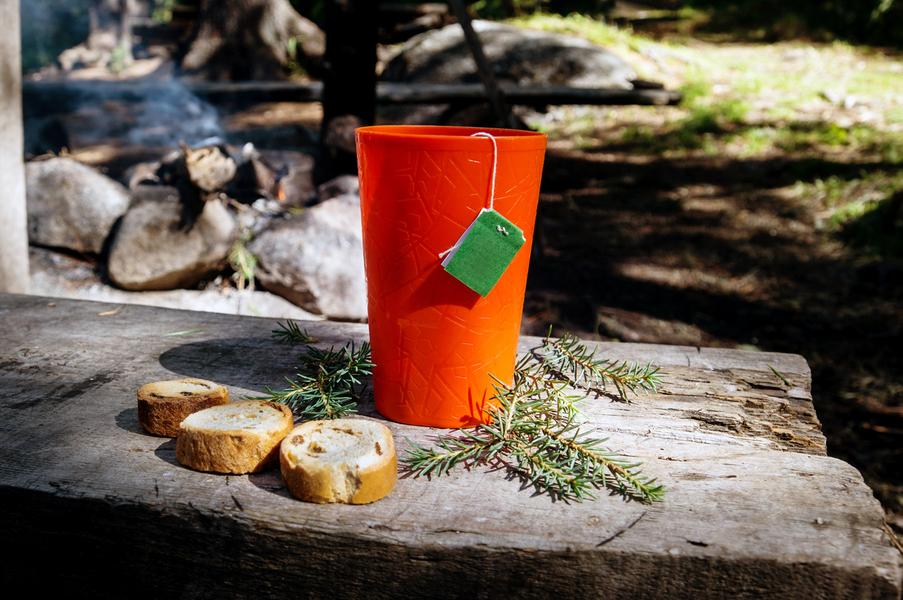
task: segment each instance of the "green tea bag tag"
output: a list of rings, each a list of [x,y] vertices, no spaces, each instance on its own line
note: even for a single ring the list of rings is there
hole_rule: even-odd
[[[495,137],[485,132],[478,132],[472,136],[489,138],[493,146],[493,163],[491,175],[489,201],[452,247],[441,254],[443,268],[451,275],[482,296],[486,297],[496,284],[526,241],[521,229],[494,209],[494,198],[498,151]]]
[[[441,264],[448,273],[482,296],[488,295],[526,241],[522,230],[495,210],[484,208],[448,252]]]

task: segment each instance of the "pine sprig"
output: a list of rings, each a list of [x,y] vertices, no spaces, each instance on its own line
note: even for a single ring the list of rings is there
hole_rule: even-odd
[[[640,465],[604,447],[606,439],[597,437],[584,430],[577,404],[586,396],[572,392],[573,386],[595,380],[600,361],[576,338],[569,336],[564,346],[570,359],[551,363],[543,359],[553,342],[548,338],[517,363],[512,386],[496,379],[493,407],[489,409],[488,422],[473,429],[439,437],[432,448],[412,443],[401,463],[415,476],[440,476],[448,474],[455,466],[501,466],[530,486],[557,499],[579,501],[595,498],[597,490],[608,489],[628,499],[650,502],[662,500],[664,488],[653,479],[641,474]],[[655,368],[625,365],[626,373],[654,383]],[[638,382],[633,388],[626,384],[617,388],[620,395],[636,389],[655,389]],[[575,370],[573,365],[579,361],[582,365]]]
[[[286,404],[298,420],[342,418],[356,411],[364,383],[363,378],[371,374],[373,366],[369,344],[365,342],[358,347],[351,342],[340,349],[330,348],[326,350],[307,345],[305,354],[301,358],[302,370],[293,378],[286,378],[287,387],[282,389],[265,388],[266,395],[256,398]]]
[[[291,320],[285,322],[278,322],[278,329],[272,330],[272,334],[273,338],[279,341],[287,343],[295,343],[310,344],[318,342],[306,329],[301,329],[300,325],[295,321]]]
[[[588,390],[604,393],[608,384],[612,385],[616,392],[615,398],[624,402],[629,402],[629,393],[637,393],[645,391],[655,391],[660,383],[659,370],[650,363],[644,364],[613,361],[597,357],[595,350],[591,350],[573,334],[565,333],[559,339],[554,339],[549,336],[543,339],[541,345],[533,350],[533,355],[540,364],[551,373],[566,379],[574,385]]]

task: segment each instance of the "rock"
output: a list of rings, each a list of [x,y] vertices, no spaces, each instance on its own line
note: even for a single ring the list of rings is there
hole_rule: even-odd
[[[347,194],[326,201],[290,219],[274,222],[251,242],[250,250],[258,259],[257,277],[263,287],[288,299],[306,310],[332,318],[350,320],[365,320],[367,313],[366,290],[364,273],[359,198],[355,195]]]
[[[473,24],[483,44],[485,53],[499,80],[524,85],[564,85],[624,89],[630,89],[637,73],[616,55],[587,41],[569,36],[520,28],[486,21],[476,20]],[[381,78],[387,81],[433,83],[480,83],[471,54],[459,25],[454,24],[418,35],[406,42],[389,61]]]
[[[193,223],[182,224],[182,208],[177,189],[165,186],[143,186],[136,190],[134,204],[124,217],[111,245],[107,268],[109,277],[116,286],[132,290],[159,290],[193,285],[222,265],[237,235],[237,228],[233,218],[219,200],[211,200],[205,203],[201,212]]]
[[[129,192],[119,183],[76,161],[66,158],[53,158],[26,163],[26,184],[29,239],[31,243],[47,246],[60,247],[86,253],[100,253],[112,226],[129,207]]]
[[[101,279],[97,272],[96,263],[57,252],[45,248],[30,246],[29,251],[30,292],[38,295],[61,296],[68,291],[87,287],[102,283]],[[47,293],[50,288],[60,293]]]
[[[90,264],[40,248],[30,248],[31,293],[44,296],[152,306],[228,314],[286,319],[315,320],[323,319],[306,311],[278,296],[263,291],[239,290],[232,288],[196,290],[179,290],[136,292],[120,290],[102,283]]]
[[[318,200],[322,202],[339,196],[348,195],[358,196],[360,187],[358,176],[354,175],[340,175],[318,186],[317,191]]]
[[[122,175],[121,180],[130,190],[134,190],[143,185],[151,185],[159,183],[159,179],[158,172],[162,164],[162,161],[149,161],[137,163],[127,168]]]
[[[265,150],[260,150],[261,157],[275,168],[278,175],[278,189],[277,198],[287,206],[303,206],[315,195],[315,188],[313,179],[314,159],[312,155],[303,152],[283,150]]]
[[[235,161],[218,146],[206,146],[198,148],[183,146],[182,150],[184,157],[184,168],[191,182],[199,189],[208,193],[223,190],[236,174],[237,167]]]

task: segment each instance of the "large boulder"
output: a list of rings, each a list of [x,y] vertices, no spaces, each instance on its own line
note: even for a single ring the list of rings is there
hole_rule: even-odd
[[[587,41],[574,37],[477,20],[473,24],[482,42],[485,53],[498,79],[522,85],[562,85],[624,89],[630,89],[637,73],[616,55]],[[387,81],[431,83],[480,83],[476,67],[459,25],[454,24],[413,37],[404,44],[388,63],[381,78]]]
[[[205,202],[199,215],[192,217],[186,215],[177,190],[166,186],[143,186],[136,190],[133,205],[126,214],[111,244],[107,272],[112,282],[122,288],[132,290],[162,290],[193,285],[212,272],[221,267],[237,235],[237,228],[234,219],[218,199]]]
[[[29,239],[31,243],[46,246],[65,248],[84,253],[100,253],[113,224],[127,211],[130,202],[128,191],[121,184],[74,160],[66,158],[53,158],[26,163],[26,184]]]
[[[258,260],[257,278],[265,288],[286,298],[306,310],[336,319],[365,320],[367,313],[366,290],[364,272],[359,198],[355,195],[345,194],[326,201],[292,218],[275,222],[257,236],[248,247]]]

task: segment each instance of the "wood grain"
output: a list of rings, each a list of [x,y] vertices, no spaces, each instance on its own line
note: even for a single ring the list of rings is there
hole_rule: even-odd
[[[598,344],[607,356],[658,363],[666,376],[662,391],[626,405],[589,397],[583,407],[591,422],[608,437],[610,446],[637,458],[668,487],[664,502],[649,507],[604,494],[597,501],[578,504],[555,503],[495,471],[461,471],[437,480],[403,478],[388,498],[367,506],[320,506],[290,499],[276,471],[242,477],[196,473],[174,463],[174,443],[142,434],[137,424],[135,392],[142,383],[186,374],[228,385],[232,398],[254,393],[292,373],[298,350],[271,340],[272,320],[126,305],[110,315],[111,305],[2,294],[0,310],[0,537],[15,541],[16,554],[0,571],[3,584],[26,580],[36,589],[80,590],[95,597],[264,597],[277,594],[295,597],[523,597],[854,598],[900,598],[902,561],[882,532],[883,513],[856,469],[827,455],[809,393],[809,368],[801,356],[635,344]],[[312,321],[305,326],[327,346],[366,337],[366,326]],[[389,423],[401,454],[410,440],[426,443],[437,431]],[[369,404],[362,409],[367,418],[377,418]]]

